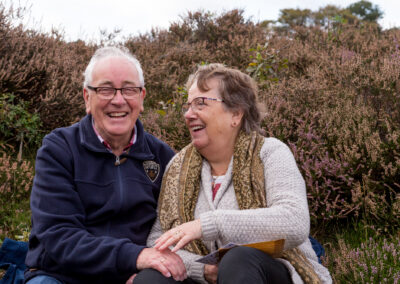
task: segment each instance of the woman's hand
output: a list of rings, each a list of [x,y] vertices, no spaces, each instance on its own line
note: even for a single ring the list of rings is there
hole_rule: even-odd
[[[217,265],[213,265],[205,264],[204,269],[204,277],[207,282],[213,284],[217,283],[218,267]]]
[[[182,248],[186,245],[191,241],[196,239],[200,239],[202,235],[201,223],[200,220],[196,220],[189,222],[185,223],[167,231],[156,240],[154,248],[159,250],[163,250],[167,248],[172,245],[175,245],[171,252],[175,252]]]

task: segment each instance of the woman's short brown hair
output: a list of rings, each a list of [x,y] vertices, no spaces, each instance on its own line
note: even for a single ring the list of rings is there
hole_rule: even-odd
[[[258,89],[255,81],[248,75],[236,69],[229,68],[219,63],[213,63],[206,65],[200,66],[194,74],[190,75],[186,84],[187,91],[195,82],[200,92],[206,92],[210,89],[207,84],[209,80],[215,78],[219,80],[219,92],[226,108],[231,111],[240,110],[244,112],[243,119],[242,128],[247,134],[253,131],[262,132],[260,127],[261,115],[260,107],[257,101],[257,97]]]

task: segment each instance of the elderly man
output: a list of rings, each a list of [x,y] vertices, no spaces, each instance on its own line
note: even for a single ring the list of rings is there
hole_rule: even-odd
[[[138,60],[123,48],[105,47],[97,50],[86,68],[83,93],[87,115],[79,122],[69,127],[57,129],[46,136],[37,154],[36,165],[36,173],[31,195],[32,229],[26,261],[28,268],[25,274],[25,281],[30,284],[45,283],[123,283],[140,270],[146,268],[155,268],[166,276],[179,280],[186,278],[186,272],[180,257],[170,251],[162,252],[145,246],[146,240],[156,215],[157,201],[163,173],[167,164],[174,153],[167,145],[144,131],[138,118],[143,109],[143,101],[146,94],[142,69]]]

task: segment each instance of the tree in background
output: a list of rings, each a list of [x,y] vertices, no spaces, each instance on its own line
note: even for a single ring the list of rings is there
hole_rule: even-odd
[[[313,19],[311,10],[307,9],[283,9],[279,12],[281,13],[278,22],[286,26],[292,27],[295,26],[306,26],[310,23],[311,23]]]
[[[351,24],[359,21],[363,22],[364,21],[376,23],[378,19],[382,18],[383,13],[377,5],[373,5],[371,2],[362,0],[354,3],[343,9],[333,5],[328,5],[319,9],[320,10],[314,12],[308,9],[283,9],[280,11],[280,15],[277,22],[282,24],[283,28],[292,28],[295,26],[311,26],[316,25],[325,27],[329,27],[334,22],[340,19],[340,22],[346,22]]]
[[[337,22],[338,17],[339,18],[346,22],[350,24],[354,23],[357,19],[357,17],[352,14],[348,9],[342,9],[336,6],[332,5],[327,5],[327,6],[319,8],[319,10],[315,12],[312,13],[313,21],[315,25],[323,26],[324,27],[328,27],[332,25],[332,23]]]
[[[362,0],[348,6],[347,8],[351,13],[352,14],[358,17],[361,21],[377,22],[378,19],[382,18],[384,13],[380,9],[377,5],[373,5],[371,2]]]

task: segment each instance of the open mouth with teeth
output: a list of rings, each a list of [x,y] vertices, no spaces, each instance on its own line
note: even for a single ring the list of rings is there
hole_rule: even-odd
[[[112,118],[118,118],[127,116],[128,113],[126,112],[117,112],[112,113],[108,113],[107,115]]]
[[[197,125],[192,127],[191,128],[193,132],[195,132],[199,131],[205,128],[205,126]]]

